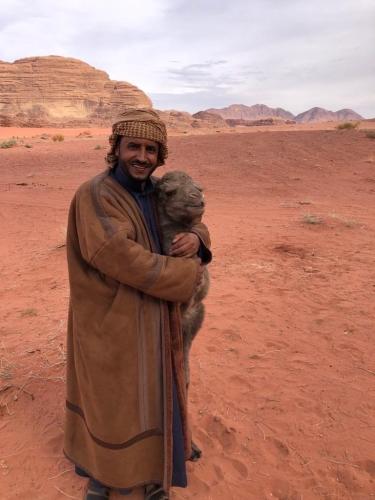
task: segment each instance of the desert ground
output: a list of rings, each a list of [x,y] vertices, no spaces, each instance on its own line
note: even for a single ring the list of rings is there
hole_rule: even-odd
[[[203,450],[201,462],[188,464],[190,488],[172,491],[172,499],[227,500],[375,500],[375,279],[375,140],[367,137],[365,129],[375,125],[367,123],[358,130],[335,130],[334,125],[279,128],[256,128],[240,132],[171,136],[169,161],[159,172],[183,168],[205,187],[207,206],[205,221],[211,230],[214,260],[209,267],[212,280],[205,323],[193,346],[191,365],[192,375],[190,409],[195,439]],[[0,150],[1,296],[0,325],[0,499],[5,500],[46,500],[81,499],[85,481],[76,475],[62,453],[65,394],[65,337],[69,291],[64,241],[69,203],[78,185],[103,170],[108,130],[2,129],[1,138],[18,137],[16,147]],[[50,135],[62,133],[66,140],[53,142]]]

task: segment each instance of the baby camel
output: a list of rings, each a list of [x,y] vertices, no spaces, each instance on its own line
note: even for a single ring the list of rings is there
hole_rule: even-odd
[[[156,184],[157,204],[162,237],[163,252],[167,255],[175,235],[182,232],[189,232],[194,224],[200,221],[204,212],[205,202],[201,187],[197,185],[189,175],[180,171],[173,171],[165,174]],[[189,384],[190,377],[189,362],[189,354],[192,342],[202,325],[204,317],[204,306],[202,302],[208,293],[209,285],[209,274],[205,266],[201,282],[189,302],[181,305],[182,324],[185,371],[187,384]]]

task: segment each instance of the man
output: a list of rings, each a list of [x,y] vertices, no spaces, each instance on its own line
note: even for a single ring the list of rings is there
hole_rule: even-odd
[[[107,157],[109,169],[81,186],[73,199],[69,213],[67,250],[71,297],[69,311],[67,353],[67,402],[64,452],[76,466],[76,473],[90,477],[85,500],[109,499],[110,488],[124,494],[143,488],[147,499],[158,500],[167,499],[170,486],[186,486],[185,460],[191,456],[191,441],[188,426],[181,331],[178,303],[188,301],[199,281],[202,271],[201,259],[205,264],[211,260],[209,234],[202,222],[193,227],[192,232],[177,235],[168,256],[162,255],[153,190],[154,182],[151,174],[164,163],[168,151],[165,125],[153,110],[127,110],[113,126],[110,138],[111,149]]]

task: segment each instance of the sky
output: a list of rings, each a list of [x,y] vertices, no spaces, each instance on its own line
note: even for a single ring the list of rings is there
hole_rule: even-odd
[[[177,109],[192,112],[213,107],[222,107],[232,104],[265,104],[271,107],[281,107],[296,115],[316,105],[333,111],[349,107],[367,118],[375,117],[375,0],[369,0],[104,0],[32,0],[0,0],[0,60],[8,62],[31,56],[56,55],[78,58],[99,69],[106,71],[111,79],[126,81],[140,87],[152,100],[157,109]]]

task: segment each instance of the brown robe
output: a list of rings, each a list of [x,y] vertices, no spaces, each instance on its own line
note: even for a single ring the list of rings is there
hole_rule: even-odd
[[[67,360],[67,402],[64,451],[67,457],[100,482],[113,488],[130,488],[151,483],[161,483],[167,491],[171,484],[172,465],[172,377],[174,372],[181,410],[187,458],[191,452],[188,426],[181,332],[177,302],[186,302],[193,293],[197,277],[198,263],[192,259],[168,257],[157,254],[142,214],[132,196],[108,175],[107,171],[82,185],[73,199],[69,214],[67,245],[69,275],[71,292],[68,325]],[[210,243],[206,227],[200,223],[192,229],[208,248]]]

